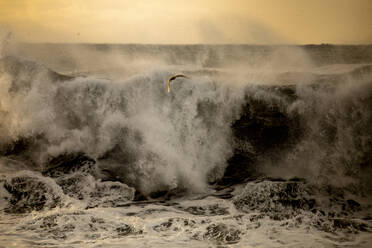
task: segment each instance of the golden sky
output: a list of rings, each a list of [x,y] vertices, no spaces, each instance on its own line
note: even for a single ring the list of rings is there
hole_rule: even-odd
[[[288,43],[293,44],[326,43],[351,44],[372,43],[372,0],[0,0],[0,32],[5,33],[11,31],[15,40],[30,42],[76,42],[121,43],[158,43],[167,44],[212,43],[250,43],[259,44]]]

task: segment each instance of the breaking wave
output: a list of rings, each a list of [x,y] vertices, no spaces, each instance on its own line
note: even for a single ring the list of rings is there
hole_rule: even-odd
[[[42,177],[54,178],[65,194],[78,199],[92,198],[102,183],[117,183],[118,192],[125,195],[124,200],[134,199],[134,193],[147,196],[170,194],[205,192],[211,189],[211,185],[229,185],[243,182],[254,176],[263,175],[277,177],[301,177],[317,183],[352,185],[358,191],[371,191],[371,185],[366,174],[371,171],[372,135],[370,127],[372,123],[371,111],[372,97],[371,65],[360,65],[342,73],[318,73],[320,71],[261,73],[259,78],[256,72],[241,74],[240,83],[228,82],[237,80],[236,74],[220,69],[201,69],[187,71],[192,78],[174,83],[171,94],[167,93],[166,84],[171,72],[163,68],[132,76],[124,80],[104,79],[93,76],[76,77],[59,74],[37,63],[14,56],[4,56],[0,62],[0,133],[1,171],[9,192],[23,179],[33,185]],[[18,170],[31,171],[30,178],[15,176],[10,173]],[[261,85],[258,78],[266,82]],[[87,205],[95,206],[88,200]]]
[[[69,246],[96,246],[161,247],[172,243],[172,247],[227,245],[236,247],[263,246],[293,246],[318,244],[322,246],[367,246],[371,239],[372,147],[372,56],[360,60],[368,47],[354,47],[310,46],[305,49],[298,47],[222,46],[158,46],[125,45],[121,46],[87,45],[26,45],[23,50],[46,55],[39,58],[6,52],[0,58],[0,216],[0,244],[10,247]],[[172,91],[167,93],[167,79],[176,74],[188,75],[172,81]]]
[[[156,71],[134,77],[124,81],[111,81],[90,77],[66,78],[30,61],[21,61],[13,57],[6,57],[1,62],[1,145],[3,153],[8,158],[20,161],[41,172],[49,168],[52,158],[72,154],[84,154],[96,161],[101,171],[145,193],[176,188],[183,188],[198,191],[205,190],[207,182],[221,176],[226,165],[226,159],[232,155],[231,124],[238,116],[241,100],[243,96],[242,91],[213,81],[200,82],[193,79],[173,85],[175,94],[168,94],[166,90],[166,80],[170,74],[164,71]]]

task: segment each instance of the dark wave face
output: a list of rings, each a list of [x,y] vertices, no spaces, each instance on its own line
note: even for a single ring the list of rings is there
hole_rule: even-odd
[[[61,59],[64,53],[54,60],[50,57],[34,58],[21,49],[18,55],[3,56],[0,61],[0,183],[1,209],[7,213],[26,213],[58,208],[67,209],[78,202],[84,209],[107,207],[122,207],[133,201],[159,198],[167,200],[185,196],[215,193],[221,197],[233,197],[225,191],[243,183],[247,185],[242,194],[235,197],[233,201],[238,211],[247,212],[256,210],[272,212],[268,206],[276,203],[275,199],[264,208],[254,201],[266,201],[270,194],[281,199],[280,206],[311,210],[319,203],[313,199],[298,199],[297,195],[303,194],[310,195],[310,188],[304,182],[315,185],[324,193],[324,187],[341,187],[356,195],[365,196],[372,192],[370,176],[372,172],[372,59],[366,55],[363,61],[356,63],[354,56],[371,48],[356,48],[352,56],[331,56],[322,61],[320,55],[330,51],[341,54],[347,53],[332,47],[219,47],[182,46],[178,47],[142,46],[115,47],[114,51],[126,54],[117,67],[109,63],[107,68],[101,69],[113,52],[99,47],[78,48],[92,50],[102,57],[102,61],[88,59],[93,64],[84,64],[82,58]],[[204,236],[215,239],[214,228],[227,233],[238,242],[241,232],[227,227],[212,224]],[[186,74],[189,78],[178,78],[171,83],[171,92],[167,93],[167,79],[176,73]],[[228,210],[208,206],[202,214],[226,214]],[[201,209],[177,208],[193,214]],[[341,200],[351,208],[358,207],[357,203]],[[270,182],[251,183],[264,178],[272,178]],[[282,199],[283,191],[287,192],[291,201]],[[54,67],[56,71],[42,65],[40,61]],[[289,183],[277,184],[278,177],[280,182],[291,179]],[[132,233],[140,234],[138,230],[128,227]]]

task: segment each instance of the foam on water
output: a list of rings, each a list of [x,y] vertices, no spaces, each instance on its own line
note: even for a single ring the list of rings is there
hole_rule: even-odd
[[[172,93],[168,94],[164,88],[170,73],[165,71],[155,71],[145,75],[136,76],[124,81],[115,82],[93,78],[78,78],[66,81],[54,82],[44,76],[46,69],[32,64],[35,68],[30,72],[20,72],[15,75],[2,74],[1,94],[2,132],[2,143],[23,138],[30,139],[33,145],[28,152],[28,163],[44,166],[50,157],[56,157],[61,154],[81,152],[97,160],[101,167],[107,170],[115,170],[118,177],[126,177],[122,180],[145,192],[156,189],[179,187],[184,187],[198,191],[204,188],[210,170],[222,171],[226,165],[225,161],[232,153],[230,124],[238,115],[242,94],[238,87],[232,88],[209,80],[202,82],[198,79],[185,80],[174,84]],[[8,63],[18,65],[14,58],[5,58],[2,63],[13,69]],[[22,77],[32,77],[26,73],[32,73],[33,78],[23,85]]]
[[[171,244],[173,248],[192,244],[196,247],[223,245],[234,247],[248,247],[309,246],[315,244],[325,247],[343,245],[366,246],[371,240],[371,204],[369,194],[372,189],[370,180],[372,144],[371,138],[372,110],[371,66],[365,63],[349,66],[318,66],[298,47],[273,50],[271,59],[263,59],[258,63],[237,60],[233,63],[228,55],[247,48],[232,48],[168,47],[169,53],[155,46],[162,55],[156,60],[152,52],[144,56],[146,63],[128,60],[144,47],[130,48],[125,59],[116,54],[115,60],[131,68],[123,74],[113,74],[106,68],[104,78],[93,72],[85,76],[62,75],[36,62],[6,53],[0,60],[0,205],[1,214],[0,244],[9,247],[66,246],[109,247],[159,247]],[[190,79],[178,79],[173,82],[171,94],[167,94],[167,79],[176,72],[188,72]],[[177,61],[178,53],[186,55]]]

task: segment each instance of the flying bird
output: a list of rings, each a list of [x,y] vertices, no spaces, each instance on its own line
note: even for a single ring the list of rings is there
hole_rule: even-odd
[[[170,93],[170,82],[174,80],[179,77],[189,78],[187,76],[180,74],[177,75],[175,75],[169,78],[168,81],[168,93]]]

